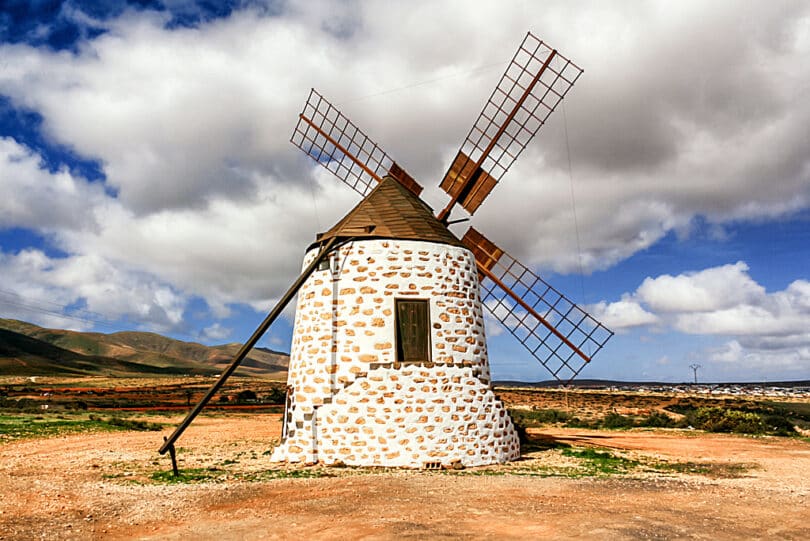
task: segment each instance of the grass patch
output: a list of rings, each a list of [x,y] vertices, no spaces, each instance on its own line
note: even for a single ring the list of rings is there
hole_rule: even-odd
[[[58,436],[88,432],[111,431],[127,431],[131,430],[144,431],[154,431],[163,429],[162,424],[148,422],[125,418],[114,417],[104,418],[99,416],[79,414],[64,415],[2,414],[0,418],[0,442],[7,442],[22,439]]]
[[[148,476],[151,481],[158,484],[180,484],[217,483],[235,480],[239,481],[258,482],[279,479],[291,479],[314,478],[335,477],[335,474],[320,468],[307,469],[271,470],[266,470],[255,472],[234,473],[217,467],[209,468],[191,468],[179,470],[179,475],[175,476],[171,470],[164,470],[153,472]]]
[[[554,468],[539,466],[528,468],[524,467],[520,468],[489,468],[470,470],[457,471],[451,470],[439,470],[434,473],[438,474],[442,474],[465,476],[505,476],[510,475],[532,477],[568,477],[572,478],[581,477],[582,475],[575,472],[565,472],[558,468]]]
[[[192,468],[180,470],[178,475],[174,475],[173,471],[160,471],[154,472],[150,475],[150,479],[155,482],[162,484],[179,484],[198,483],[211,481],[215,481],[222,476],[220,471],[203,468]]]
[[[591,448],[587,448],[579,449],[571,448],[562,450],[562,456],[577,458],[582,460],[582,465],[587,472],[606,475],[612,475],[626,473],[638,467],[640,462],[623,457],[618,456],[606,451],[601,451]]]
[[[513,463],[460,470],[449,469],[422,471],[414,471],[415,475],[499,476],[552,477],[573,479],[664,474],[700,475],[712,478],[738,478],[756,465],[739,463],[685,462],[669,462],[651,457],[630,458],[606,449],[589,447],[573,447],[565,443],[546,445],[541,442],[539,446],[544,448],[543,454]],[[130,476],[117,478],[124,481],[157,484],[180,484],[241,482],[261,482],[283,479],[310,479],[385,474],[399,469],[364,467],[328,467],[273,469],[245,472],[234,472],[221,465],[204,468],[180,469],[180,476],[174,476],[171,470],[156,471],[139,477],[140,481]]]
[[[686,462],[660,462],[650,465],[654,471],[667,473],[668,472],[684,474],[701,475],[713,478],[724,478],[729,479],[742,477],[747,472],[756,466],[742,463],[709,463],[688,461]]]
[[[254,480],[259,481],[277,479],[290,479],[313,478],[336,477],[334,473],[318,468],[320,469],[301,469],[279,470],[268,470],[249,475],[252,478],[245,480]],[[358,471],[371,473],[371,470],[356,470]]]

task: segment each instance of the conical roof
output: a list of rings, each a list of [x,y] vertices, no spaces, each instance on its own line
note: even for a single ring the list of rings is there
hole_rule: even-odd
[[[371,192],[340,221],[328,231],[317,236],[316,245],[334,237],[386,238],[435,242],[459,246],[464,246],[434,215],[432,210],[415,195],[391,176],[385,176]]]

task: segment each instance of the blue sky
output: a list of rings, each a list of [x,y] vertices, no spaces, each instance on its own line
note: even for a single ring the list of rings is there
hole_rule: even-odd
[[[426,187],[424,199],[437,209],[447,201],[436,185],[527,29],[549,42],[586,70],[564,102],[472,220],[478,229],[587,309],[618,333],[581,376],[680,382],[691,378],[690,364],[701,364],[700,379],[751,381],[810,378],[810,101],[810,9],[805,3],[671,2],[480,2],[412,2],[125,2],[5,2],[0,20],[0,315],[54,327],[103,331],[141,329],[208,343],[245,340],[296,275],[306,247],[357,202],[357,196],[287,142],[309,88],[315,86]],[[497,324],[489,322],[490,356],[495,378],[536,380],[548,377]],[[276,323],[261,345],[286,350],[291,332],[290,319]]]

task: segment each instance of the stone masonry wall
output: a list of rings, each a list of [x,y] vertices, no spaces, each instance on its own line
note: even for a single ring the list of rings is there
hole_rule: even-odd
[[[379,368],[338,393],[332,404],[321,407],[318,413],[317,437],[319,461],[329,464],[340,462],[349,465],[378,465],[419,468],[428,463],[447,465],[457,461],[469,466],[499,463],[520,458],[520,445],[509,416],[490,388],[475,377],[471,367],[430,365],[407,365],[401,368]]]
[[[448,397],[453,393],[473,391],[485,396],[484,388],[489,389],[489,372],[477,275],[473,255],[464,248],[429,242],[377,239],[348,243],[331,257],[328,268],[313,273],[299,291],[288,377],[290,395],[284,440],[274,453],[273,459],[294,462],[315,462],[321,459],[324,423],[329,424],[333,449],[328,451],[329,461],[335,459],[347,437],[334,430],[338,419],[342,419],[348,412],[341,413],[337,399],[350,403],[361,385],[376,383],[380,374],[395,375],[413,365],[396,363],[395,298],[429,300],[431,358],[428,364],[438,371],[443,367],[464,367],[479,384],[459,387],[454,383],[442,383],[449,390],[436,392]],[[483,422],[493,424],[488,430],[505,434],[503,448],[508,450],[514,430],[510,425],[498,429],[494,418]],[[314,259],[318,249],[312,249],[305,257],[304,266]],[[486,408],[496,408],[496,401],[481,403]],[[507,451],[491,451],[492,457],[504,455]],[[326,408],[332,421],[323,421]],[[450,377],[434,374],[431,379]],[[391,461],[404,463],[404,458]],[[423,450],[426,457],[432,452]]]

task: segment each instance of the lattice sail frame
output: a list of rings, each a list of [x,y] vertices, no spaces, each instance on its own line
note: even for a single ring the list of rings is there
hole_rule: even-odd
[[[526,36],[472,128],[441,183],[441,187],[451,196],[451,201],[438,217],[444,221],[457,201],[472,215],[532,139],[584,71],[529,32]],[[614,334],[537,275],[471,228],[462,240],[475,254],[481,278],[482,302],[487,309],[554,377],[563,382],[570,382]],[[312,88],[290,141],[353,189],[365,197],[385,174],[390,174],[419,197],[422,187],[393,161],[382,149],[319,93]]]
[[[363,196],[367,195],[378,181],[395,166],[394,162],[381,148],[335,107],[313,88],[304,106],[290,141],[317,162]]]
[[[574,379],[614,334],[607,328],[521,263],[495,245],[471,227],[462,240],[475,255],[479,270],[482,304],[558,381],[569,382]]]
[[[583,72],[578,66],[529,32],[522,42],[501,79],[471,129],[444,177],[441,186],[451,197],[462,196],[457,200],[472,215],[542,126]],[[480,169],[478,178],[465,190],[461,186]]]

